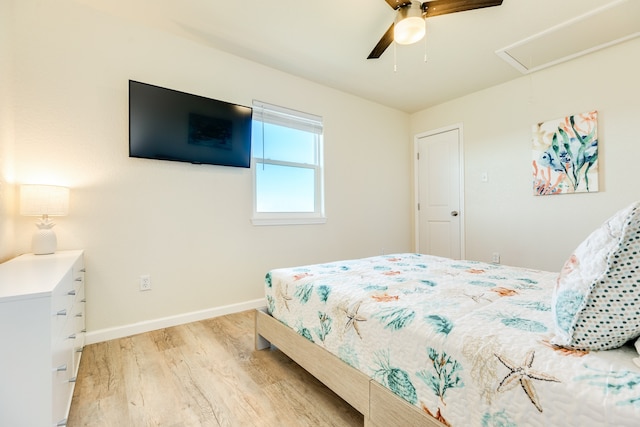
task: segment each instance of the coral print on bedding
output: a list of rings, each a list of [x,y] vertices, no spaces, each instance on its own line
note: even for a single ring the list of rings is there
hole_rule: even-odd
[[[347,261],[272,270],[265,279],[268,309],[272,316],[375,380],[406,401],[451,426],[587,426],[594,425],[637,426],[640,419],[640,370],[632,361],[638,355],[631,345],[609,351],[592,351],[566,348],[550,343],[555,333],[550,299],[559,274],[477,262],[453,260],[418,254],[399,254]]]

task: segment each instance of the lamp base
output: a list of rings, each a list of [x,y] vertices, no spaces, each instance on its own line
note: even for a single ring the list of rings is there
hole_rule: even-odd
[[[57,245],[57,238],[55,232],[50,228],[40,228],[33,234],[32,241],[32,252],[36,255],[43,255],[56,253],[55,252]]]

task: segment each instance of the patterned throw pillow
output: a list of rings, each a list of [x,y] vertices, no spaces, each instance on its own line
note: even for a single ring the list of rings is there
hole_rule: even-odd
[[[590,235],[578,247],[573,254],[566,262],[561,272],[553,295],[552,308],[555,324],[555,336],[552,341],[554,344],[584,350],[604,350],[620,347],[626,342],[640,335],[640,202],[637,202],[618,212]]]

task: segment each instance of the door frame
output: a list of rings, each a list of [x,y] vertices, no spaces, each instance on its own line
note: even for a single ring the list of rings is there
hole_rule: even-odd
[[[465,189],[464,174],[464,150],[463,125],[461,122],[455,124],[423,132],[415,135],[414,140],[413,168],[414,170],[414,248],[415,252],[419,253],[420,230],[419,223],[419,211],[418,207],[419,201],[419,168],[418,157],[419,139],[454,130],[458,130],[459,169],[460,179],[459,197],[460,215],[460,245],[461,259],[465,259],[466,250],[465,245],[465,223],[466,213],[464,205],[465,196],[464,187]]]

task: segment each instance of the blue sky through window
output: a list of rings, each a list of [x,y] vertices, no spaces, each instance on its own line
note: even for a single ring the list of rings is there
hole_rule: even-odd
[[[284,166],[256,163],[257,195],[257,212],[314,212],[315,208],[314,179],[314,169]]]
[[[252,143],[253,157],[300,163],[315,164],[315,143],[316,135],[306,131],[265,123],[254,121],[252,128]],[[263,145],[264,147],[264,157],[263,154]]]
[[[315,171],[313,167],[317,161],[317,135],[310,132],[292,128],[254,121],[252,131],[252,155],[255,159],[256,189],[256,212],[315,212]],[[288,164],[269,164],[269,161],[286,162]]]

